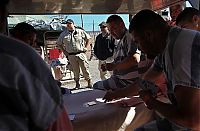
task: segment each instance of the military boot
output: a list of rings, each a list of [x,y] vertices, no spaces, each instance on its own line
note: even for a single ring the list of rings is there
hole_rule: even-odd
[[[88,82],[88,86],[86,87],[91,88],[93,87],[92,81],[91,83],[91,79],[90,79],[86,82]]]
[[[75,81],[76,83],[75,89],[79,89],[80,88],[80,84],[79,81]]]

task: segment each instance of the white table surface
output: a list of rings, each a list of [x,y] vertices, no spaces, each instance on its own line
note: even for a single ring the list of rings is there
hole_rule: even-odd
[[[64,103],[65,103],[68,114],[73,115],[75,115],[74,120],[72,120],[73,128],[74,126],[74,131],[112,131],[117,130],[121,127],[125,120],[128,112],[130,108],[128,107],[125,108],[115,104],[108,104],[101,102],[96,101],[96,98],[101,98],[103,97],[105,93],[104,91],[97,90],[93,90],[91,91],[81,92],[76,94],[64,95]],[[89,101],[94,101],[98,104],[92,106],[86,107],[84,104],[87,102],[91,102]]]

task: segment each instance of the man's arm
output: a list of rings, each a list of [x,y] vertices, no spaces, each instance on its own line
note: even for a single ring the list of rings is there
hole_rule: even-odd
[[[161,102],[157,100],[150,95],[152,94],[148,92],[144,92],[140,93],[140,97],[143,99],[147,106],[147,107],[151,107],[149,108],[156,110],[162,114],[164,116],[170,120],[182,126],[190,128],[194,130],[200,130],[200,89],[183,86],[177,85],[175,89],[175,94],[177,102],[177,106],[171,105],[173,104],[168,104]]]
[[[86,52],[88,49],[90,45],[91,40],[91,36],[84,31],[83,31],[85,42],[85,46],[83,50],[84,51]]]
[[[58,44],[59,48],[62,50],[66,57],[70,54],[64,49],[63,45]]]
[[[119,71],[124,70],[131,67],[132,66],[138,64],[140,60],[140,54],[136,53],[134,55],[130,55],[125,58],[124,60],[119,63],[106,63],[105,67],[106,65],[106,70],[110,71],[114,70],[118,70]]]
[[[186,127],[191,128],[195,130],[200,130],[200,111],[199,113],[200,107],[200,90],[196,88],[188,87],[186,86],[176,85],[175,90],[174,90],[177,103],[177,105],[174,105],[161,102],[155,99],[150,91],[142,91],[139,93],[141,97],[146,104],[148,108],[156,110],[159,112],[168,119],[180,125],[182,125]],[[156,76],[159,76],[159,70],[161,73],[162,69],[162,63],[160,62],[162,57],[161,56],[156,58],[159,58],[155,60],[155,62],[151,68],[147,71],[143,77],[144,80],[148,80],[152,82],[156,81]],[[153,70],[154,72],[151,71]]]
[[[121,89],[111,92],[107,92],[104,97],[103,99],[107,100],[105,101],[110,101],[114,99],[125,97],[134,96],[138,95],[138,93],[140,89],[138,81],[135,82],[129,85],[125,88]],[[153,82],[161,75],[162,75],[162,72],[155,70],[151,67],[150,67],[146,73],[144,75],[142,79],[143,79]]]
[[[140,92],[140,96],[144,101],[146,104],[148,108],[156,110],[159,112],[168,119],[178,124],[197,130],[198,129],[199,131],[200,115],[199,109],[200,107],[200,97],[199,99],[200,94],[200,90],[194,88],[177,85],[175,88],[175,96],[178,104],[179,105],[175,106],[171,104],[164,103],[157,100],[153,97],[152,98],[152,93],[148,91],[142,91]],[[159,64],[159,59],[155,59],[157,60],[155,64],[146,72],[142,78],[142,79],[147,80],[152,82],[156,82],[155,81],[156,76],[159,76],[159,72],[161,72],[161,67],[163,66],[158,66]]]
[[[115,91],[108,91],[105,95],[103,99],[105,99],[105,101],[112,101],[113,99],[117,99],[125,97],[135,96],[139,94],[138,93],[140,89],[137,80],[136,82],[129,85],[125,88],[120,89]]]
[[[140,61],[140,54],[136,53],[132,55],[130,55],[123,60],[122,62],[115,64],[114,69],[119,70],[124,70],[131,67],[132,66],[138,64]]]
[[[142,79],[149,81],[153,83],[155,83],[155,82],[157,79],[158,78],[163,74],[163,71],[161,70],[157,70],[153,67],[155,66],[153,65],[143,74]]]
[[[65,33],[66,32],[62,32],[59,37],[57,41],[57,43],[58,47],[62,50],[66,57],[69,55],[67,51],[65,50],[63,41]]]
[[[90,39],[86,39],[85,44],[85,48],[88,49],[90,45],[91,39],[90,37]],[[85,51],[87,51],[86,49]]]

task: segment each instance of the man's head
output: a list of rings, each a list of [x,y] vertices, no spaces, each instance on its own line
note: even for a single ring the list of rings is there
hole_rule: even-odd
[[[106,22],[101,22],[99,25],[100,29],[102,33],[107,33],[108,31],[107,25]]]
[[[0,0],[0,33],[5,33],[6,32],[7,24],[7,17],[8,15],[7,6],[9,2],[9,0]]]
[[[129,28],[130,33],[134,36],[135,42],[138,43],[140,48],[146,53],[149,58],[153,58],[163,51],[164,47],[166,44],[166,37],[168,29],[168,26],[166,22],[160,15],[155,13],[155,12],[145,9],[147,10],[143,10],[136,14],[132,20],[131,20]]]
[[[200,11],[194,8],[190,7],[186,8],[177,16],[176,22],[176,25],[182,27],[182,28],[186,28],[200,31]]]
[[[15,38],[23,41],[31,46],[32,46],[34,47],[36,43],[36,31],[33,26],[24,22],[20,23],[18,23],[13,29],[12,36],[15,37]]]
[[[74,30],[75,29],[74,22],[72,19],[68,19],[66,22],[66,28],[71,31],[72,30]]]
[[[109,30],[111,35],[116,39],[121,39],[123,36],[126,30],[125,24],[124,23],[121,17],[117,15],[110,15],[112,16],[108,17],[107,21],[106,21],[108,29]]]

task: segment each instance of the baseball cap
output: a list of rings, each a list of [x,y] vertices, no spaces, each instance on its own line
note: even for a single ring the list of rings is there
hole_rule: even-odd
[[[107,27],[107,26],[106,22],[102,22],[98,25],[101,27]]]
[[[74,25],[74,21],[72,19],[68,19],[66,22],[66,24],[69,23],[73,23]]]

